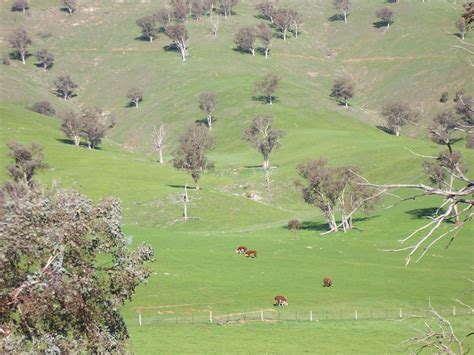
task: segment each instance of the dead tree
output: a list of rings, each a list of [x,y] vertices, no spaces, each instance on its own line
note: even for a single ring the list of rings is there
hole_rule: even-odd
[[[153,131],[152,136],[154,149],[157,151],[158,155],[158,160],[160,164],[164,164],[163,155],[164,144],[165,134],[165,124],[160,124],[158,130],[156,126],[153,127]]]
[[[214,39],[216,39],[218,35],[219,27],[219,16],[212,16],[212,13],[210,16],[211,29],[211,33]]]

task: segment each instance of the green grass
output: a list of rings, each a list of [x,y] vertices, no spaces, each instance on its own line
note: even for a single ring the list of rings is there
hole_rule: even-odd
[[[212,310],[218,314],[269,309],[274,295],[285,294],[290,302],[288,312],[327,311],[337,313],[398,312],[398,308],[426,310],[429,297],[437,308],[451,310],[454,297],[472,303],[472,226],[467,224],[448,250],[440,243],[419,263],[404,267],[404,254],[379,251],[399,246],[398,241],[427,220],[415,217],[417,210],[435,207],[439,201],[429,198],[407,202],[388,210],[383,207],[394,202],[390,198],[370,216],[358,215],[357,229],[347,234],[320,236],[326,225],[317,209],[304,204],[293,183],[297,178],[296,165],[305,160],[326,157],[332,166],[355,164],[373,182],[423,182],[421,159],[407,150],[432,155],[441,148],[407,126],[402,132],[413,136],[391,137],[375,127],[380,122],[379,109],[389,99],[405,99],[420,109],[425,122],[435,113],[453,105],[437,102],[443,90],[474,89],[465,53],[449,47],[457,41],[444,31],[452,31],[461,6],[442,1],[429,2],[405,1],[394,6],[397,16],[394,24],[386,34],[372,27],[375,10],[383,4],[367,0],[356,1],[347,24],[327,20],[334,14],[328,1],[301,0],[297,6],[309,5],[302,36],[285,42],[275,39],[269,60],[232,51],[232,36],[240,26],[260,22],[254,17],[253,2],[247,1],[236,8],[238,15],[223,21],[217,41],[207,34],[209,20],[189,21],[191,57],[182,64],[178,54],[162,50],[169,41],[162,35],[152,44],[133,39],[139,34],[134,20],[160,7],[160,0],[145,4],[84,1],[73,17],[57,11],[56,1],[42,0],[32,5],[31,17],[7,12],[9,4],[1,3],[0,28],[3,34],[22,24],[34,35],[34,49],[49,48],[58,60],[50,72],[35,69],[33,57],[24,66],[15,61],[0,70],[0,154],[2,165],[8,164],[6,141],[35,142],[43,144],[49,168],[38,177],[45,184],[58,179],[62,186],[73,187],[95,200],[111,194],[122,199],[124,230],[133,236],[133,246],[145,241],[152,244],[156,252],[152,278],[123,309],[132,337],[133,350],[138,353],[169,352],[335,352],[376,353],[400,351],[398,344],[414,333],[412,327],[420,323],[385,321],[331,321],[312,324],[291,322],[227,326],[136,324],[136,308],[167,306],[171,316]],[[198,94],[204,91],[217,91],[219,102],[214,129],[218,144],[210,156],[217,168],[203,175],[200,191],[190,190],[190,215],[200,219],[181,224],[181,205],[174,200],[190,177],[173,169],[168,162],[179,132],[202,116],[197,105]],[[26,111],[23,107],[40,100],[50,100],[59,111],[97,105],[118,115],[118,123],[98,150],[91,151],[64,143],[58,120]],[[272,201],[267,201],[260,167],[261,156],[239,138],[244,127],[256,113],[273,113],[276,126],[287,132],[280,149],[270,156],[275,168]],[[334,77],[345,72],[356,77],[358,94],[348,111],[327,98]],[[270,107],[252,99],[255,82],[268,71],[276,71],[283,77],[276,104]],[[158,166],[150,147],[150,130],[159,121],[167,122],[166,166]],[[53,78],[68,71],[79,85],[78,96],[65,103],[51,94]],[[142,87],[146,96],[138,109],[126,108],[126,91],[133,86]],[[243,244],[258,250],[258,258],[250,261],[234,253],[235,246]],[[284,226],[294,217],[309,224],[295,238]],[[474,166],[473,154],[457,142],[471,170]],[[334,286],[328,289],[320,287],[325,275],[334,279]],[[461,330],[473,325],[469,318],[456,318]],[[244,197],[249,192],[262,196],[265,202],[256,202]],[[143,317],[154,317],[157,308],[148,308]],[[47,40],[37,35],[41,31],[53,34]],[[7,180],[6,170],[0,170],[0,181]],[[326,57],[329,52],[339,53],[332,60]]]

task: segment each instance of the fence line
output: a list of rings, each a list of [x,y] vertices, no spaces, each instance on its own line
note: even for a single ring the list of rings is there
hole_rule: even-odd
[[[400,308],[396,309],[372,309],[368,310],[354,309],[353,311],[343,310],[336,311],[330,310],[293,310],[286,308],[276,308],[274,309],[264,309],[252,311],[232,312],[217,312],[212,310],[197,312],[181,312],[177,313],[173,312],[166,313],[156,312],[144,312],[137,308],[137,318],[135,318],[139,325],[164,324],[188,324],[201,323],[222,324],[252,321],[261,321],[259,322],[271,321],[275,322],[282,321],[303,321],[312,322],[342,320],[367,320],[371,319],[382,320],[392,320],[408,318],[425,318],[431,316],[429,309]],[[437,310],[442,316],[471,316],[474,314],[467,308],[458,309],[454,306],[449,309]]]

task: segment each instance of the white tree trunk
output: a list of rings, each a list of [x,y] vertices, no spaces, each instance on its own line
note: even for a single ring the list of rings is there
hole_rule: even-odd
[[[189,200],[188,199],[187,185],[185,185],[184,193],[183,198],[183,217],[184,221],[187,221],[188,219],[187,205]]]
[[[209,130],[212,130],[212,116],[208,115],[210,116],[207,116],[207,127],[208,125]]]
[[[344,18],[344,22],[347,23],[347,12],[345,11],[343,12]]]
[[[269,47],[265,48],[265,58],[268,59],[268,56],[269,48],[267,48]]]
[[[24,53],[20,53],[22,62],[24,64],[26,64],[25,58],[26,54]]]
[[[164,164],[163,158],[163,154],[161,148],[159,151],[159,162],[160,164]]]

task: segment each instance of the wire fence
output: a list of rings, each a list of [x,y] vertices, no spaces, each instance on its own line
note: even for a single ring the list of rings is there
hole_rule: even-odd
[[[429,309],[397,308],[399,309],[376,309],[366,310],[354,309],[353,311],[331,310],[293,310],[282,307],[276,307],[273,309],[265,309],[252,311],[230,312],[218,312],[210,310],[195,312],[174,312],[170,311],[166,312],[159,311],[155,312],[148,310],[144,311],[137,309],[137,315],[134,321],[140,325],[193,324],[203,323],[220,324],[224,324],[241,323],[255,321],[267,322],[290,321],[302,321],[311,322],[345,320],[392,320],[410,318],[425,318],[433,316]],[[454,306],[449,309],[436,310],[444,317],[466,316],[471,316],[474,314],[468,309]]]

